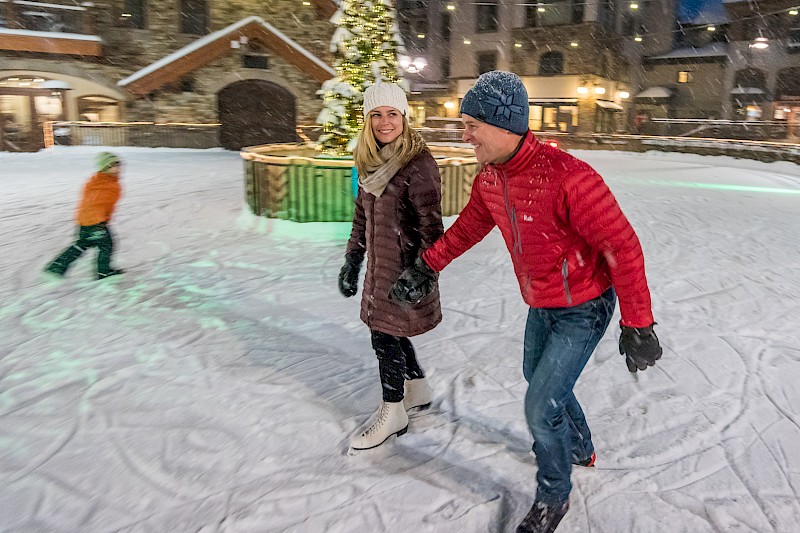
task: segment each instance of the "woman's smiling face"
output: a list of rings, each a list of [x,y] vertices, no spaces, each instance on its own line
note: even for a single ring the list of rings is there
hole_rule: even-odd
[[[387,106],[381,106],[372,110],[369,114],[372,131],[375,138],[382,144],[389,144],[402,134],[403,128],[403,118],[402,114],[398,109]]]

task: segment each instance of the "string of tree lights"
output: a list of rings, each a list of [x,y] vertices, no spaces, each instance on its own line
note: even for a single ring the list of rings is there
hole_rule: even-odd
[[[390,82],[398,82],[398,55],[405,52],[395,17],[395,11],[383,0],[364,0],[358,1],[342,0],[340,8],[331,20],[337,27],[331,41],[331,50],[334,55],[334,66],[337,76],[325,82],[320,91],[324,97],[323,108],[317,120],[322,126],[323,132],[319,139],[320,146],[327,152],[342,155],[352,151],[351,141],[356,138],[362,123],[362,106],[364,90],[378,79]]]

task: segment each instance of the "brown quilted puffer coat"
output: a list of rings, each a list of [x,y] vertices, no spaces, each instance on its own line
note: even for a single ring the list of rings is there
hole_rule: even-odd
[[[359,188],[355,206],[352,231],[346,252],[366,251],[367,267],[362,294],[361,319],[372,330],[402,337],[418,335],[433,329],[442,319],[438,285],[432,293],[415,306],[403,306],[389,299],[389,291],[404,269],[412,265],[420,252],[431,246],[443,233],[441,209],[441,180],[437,164],[427,149],[416,156],[391,179],[384,192],[378,197]]]

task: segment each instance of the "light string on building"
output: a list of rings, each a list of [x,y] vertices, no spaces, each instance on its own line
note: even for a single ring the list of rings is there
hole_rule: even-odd
[[[628,39],[638,43],[644,42],[645,38],[656,36],[660,37],[672,34],[685,34],[689,32],[705,30],[710,33],[716,32],[719,28],[729,26],[736,23],[754,20],[760,20],[765,23],[767,17],[783,14],[793,17],[798,17],[796,27],[800,30],[800,6],[779,9],[767,12],[761,12],[756,5],[756,13],[749,15],[714,23],[691,24],[678,22],[679,28],[667,31],[639,31],[627,36],[619,35],[607,37],[592,37],[591,42],[617,42]],[[475,37],[481,34],[477,32],[469,37],[462,37],[461,42],[468,46],[474,43],[489,44],[494,43],[506,45],[508,41]],[[568,2],[521,2],[514,5],[529,7],[536,7],[538,12],[543,12],[549,7],[557,7]],[[572,39],[563,41],[546,39],[546,46],[580,47],[580,39]],[[631,2],[627,5],[630,11],[639,12],[642,8],[642,2]],[[513,29],[544,28],[556,28],[560,26],[569,26],[573,24],[562,24],[564,25],[540,26],[521,26]],[[471,1],[462,3],[469,5],[500,5],[496,2],[489,2]],[[454,2],[448,2],[444,8],[448,11],[459,11]],[[597,5],[596,3],[584,2],[569,3],[570,6],[582,6]],[[515,41],[513,47],[519,49],[526,47],[525,42]],[[536,46],[536,41],[528,41],[531,45]],[[731,42],[728,40],[716,42]]]

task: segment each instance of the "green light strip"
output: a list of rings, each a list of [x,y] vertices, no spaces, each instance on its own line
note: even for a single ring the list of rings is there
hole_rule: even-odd
[[[648,184],[673,187],[714,190],[722,190],[742,192],[749,192],[779,194],[800,194],[800,189],[787,189],[772,187],[750,186],[741,185],[723,184],[688,182],[684,182],[665,180],[640,179],[632,178],[621,178],[620,181],[636,184]]]

